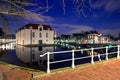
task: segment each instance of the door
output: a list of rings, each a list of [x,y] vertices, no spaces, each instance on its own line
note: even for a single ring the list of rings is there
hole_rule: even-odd
[[[42,45],[42,40],[39,40],[39,45]]]

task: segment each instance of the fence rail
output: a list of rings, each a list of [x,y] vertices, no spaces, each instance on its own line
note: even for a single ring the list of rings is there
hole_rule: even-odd
[[[94,64],[94,57],[98,57],[100,62],[101,60],[100,56],[106,55],[104,56],[106,56],[105,59],[108,60],[108,55],[112,54],[116,54],[117,52],[117,58],[120,58],[120,45],[116,45],[118,46],[107,47],[109,46],[104,47],[100,47],[92,48],[85,49],[73,50],[64,51],[54,52],[48,52],[42,55],[39,56],[42,57],[43,57],[47,55],[47,73],[50,73],[50,64],[62,62],[68,61],[72,61],[71,67],[74,68],[75,68],[75,60],[89,58],[91,58],[91,64]],[[58,55],[56,54],[68,53],[68,52],[72,54],[72,55],[71,59],[67,59],[55,61],[50,61],[50,56],[51,54],[55,54]],[[83,57],[79,57],[75,58],[75,52],[77,52],[78,51],[82,51],[80,52],[89,51],[87,52],[91,55]],[[94,51],[96,50],[100,50],[98,49],[102,50],[100,49],[105,49],[105,53],[103,54],[101,54]],[[117,50],[109,52],[109,48],[114,48]]]

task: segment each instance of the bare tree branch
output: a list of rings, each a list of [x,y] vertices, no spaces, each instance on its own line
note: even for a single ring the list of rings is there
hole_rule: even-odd
[[[74,0],[74,3],[73,1],[75,9],[78,14],[81,13],[83,13],[81,14],[85,17],[87,17],[87,16],[84,11],[86,7],[85,5],[87,1],[89,3],[89,7],[88,7],[91,12],[91,7],[92,5],[91,0]]]
[[[63,2],[63,14],[64,16],[66,12],[65,9],[65,2],[66,1],[62,0]]]
[[[42,5],[42,3],[35,2],[37,3],[30,2],[30,0],[0,0],[0,15],[6,15],[6,14],[10,16],[22,16],[20,17],[24,16],[24,14],[33,12],[37,13],[39,12],[41,14],[47,12],[51,11],[50,10],[49,1],[51,0],[47,1],[49,0],[42,0],[45,1],[46,4],[44,5]],[[92,3],[91,5],[91,0],[73,0],[73,5],[75,6],[73,6],[78,14],[82,13],[81,14],[85,17],[87,17],[87,16],[85,12],[85,6],[86,2],[88,2],[90,6],[89,9],[91,12],[91,7]],[[67,9],[66,5],[67,6],[66,4],[69,0],[66,0],[66,1],[65,3],[65,0],[62,0],[61,0],[63,5],[62,9],[63,7],[63,15],[67,14],[66,13],[66,7]],[[4,21],[6,21],[6,19],[1,16],[0,16],[3,20],[4,19]],[[26,6],[31,7],[33,8],[29,8],[27,9],[24,7],[28,7]],[[5,26],[9,24],[5,22]],[[7,30],[6,28],[6,32],[8,32]]]
[[[2,14],[0,14],[1,19],[2,17],[3,23],[3,30],[6,35],[8,31],[8,21],[4,15]]]

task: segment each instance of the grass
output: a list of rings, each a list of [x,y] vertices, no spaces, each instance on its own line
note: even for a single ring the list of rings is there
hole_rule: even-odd
[[[9,64],[1,61],[0,60],[0,64],[7,65]]]
[[[10,69],[15,70],[13,69],[18,69],[23,70],[29,72],[35,76],[38,74],[41,75],[47,73],[43,71],[42,71],[29,68],[19,66],[11,64],[9,64],[5,62],[0,61],[0,65],[4,65],[10,67]]]

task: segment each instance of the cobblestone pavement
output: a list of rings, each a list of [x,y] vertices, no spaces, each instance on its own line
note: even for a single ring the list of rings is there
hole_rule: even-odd
[[[91,65],[83,68],[78,68],[72,69],[68,71],[59,72],[54,74],[50,74],[42,76],[40,76],[36,78],[32,79],[35,80],[120,80],[120,59],[114,59],[112,60],[103,62],[103,63]],[[5,65],[0,64],[0,72],[2,75],[0,76],[4,77],[4,80],[31,80],[30,77],[31,79],[31,74],[29,72],[22,70],[16,69],[12,69],[9,67]]]
[[[30,73],[23,70],[13,69],[12,69],[9,67],[5,65],[0,65],[0,73],[3,73],[5,75],[1,75],[1,79],[0,80],[3,78],[3,80],[30,80],[31,76],[31,74]]]
[[[116,59],[114,60],[106,61],[106,62],[98,64],[93,64],[95,65],[88,66],[84,68],[78,68],[71,70],[67,71],[54,74],[50,74],[45,76],[38,77],[34,80],[120,80],[120,59]]]

